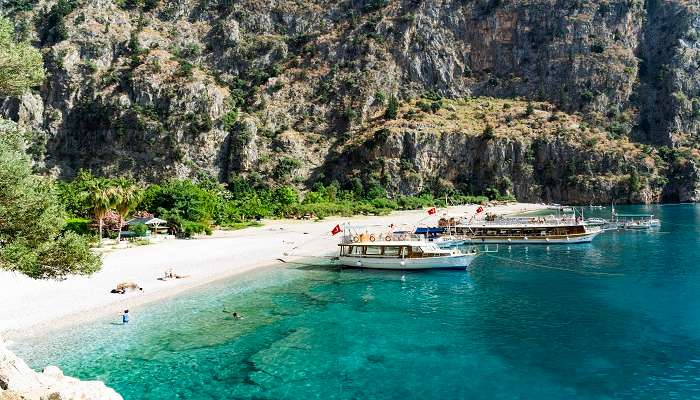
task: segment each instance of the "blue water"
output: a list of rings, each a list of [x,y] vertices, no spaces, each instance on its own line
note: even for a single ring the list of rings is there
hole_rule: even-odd
[[[18,350],[34,367],[57,363],[66,373],[86,379],[102,379],[128,399],[643,399],[700,399],[700,206],[676,206],[623,208],[627,212],[652,211],[663,220],[662,228],[649,232],[607,232],[588,245],[501,248],[497,258],[483,256],[467,271],[416,272],[412,273],[348,270],[314,266],[293,266],[268,269],[132,311],[132,323],[117,327],[118,316],[23,344]],[[223,308],[243,313],[245,320],[228,319]],[[544,267],[568,268],[569,272]]]

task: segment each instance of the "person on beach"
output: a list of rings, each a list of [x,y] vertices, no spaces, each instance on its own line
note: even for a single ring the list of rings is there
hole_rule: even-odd
[[[182,279],[187,278],[191,275],[180,275],[174,272],[175,271],[171,268],[164,272],[164,277],[158,279],[165,281],[171,279]]]
[[[129,322],[129,311],[130,310],[126,309],[121,316],[122,316],[122,324],[128,324]]]
[[[131,282],[122,282],[117,285],[116,288],[111,291],[111,293],[116,293],[123,294],[128,290],[139,291],[143,291],[143,287],[142,289],[138,284]]]

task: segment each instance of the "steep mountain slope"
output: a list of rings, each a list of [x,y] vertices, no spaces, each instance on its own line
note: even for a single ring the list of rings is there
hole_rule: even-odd
[[[624,139],[611,140],[606,133],[588,126],[580,119],[558,111],[550,104],[486,98],[440,102],[440,110],[429,109],[425,100],[407,104],[400,110],[401,118],[390,122],[378,121],[344,147],[334,151],[326,166],[341,183],[359,176],[367,180],[375,179],[387,182],[389,188],[399,192],[417,192],[425,188],[438,192],[455,189],[470,193],[489,193],[495,189],[500,193],[514,194],[518,199],[530,201],[555,200],[581,204],[589,202],[608,203],[612,201],[653,202],[661,200],[666,165],[650,147],[636,145]]]
[[[380,180],[392,190],[408,193],[428,188],[437,177],[462,190],[481,192],[491,187],[514,191],[522,199],[564,201],[696,201],[700,199],[699,158],[700,89],[698,77],[700,10],[695,2],[676,0],[579,1],[575,0],[436,0],[263,1],[247,0],[68,0],[52,1],[15,0],[3,10],[17,22],[18,34],[27,36],[43,49],[49,78],[37,92],[3,102],[3,114],[33,127],[36,134],[35,156],[39,168],[68,178],[83,166],[104,174],[132,174],[142,180],[159,180],[169,176],[192,176],[204,170],[226,181],[235,173],[304,186],[316,180],[358,176]],[[416,131],[406,113],[423,96],[426,102],[444,101],[457,109],[452,131],[469,132],[447,141],[435,121]],[[561,126],[554,121],[535,122],[528,135],[504,122],[508,115],[499,99],[510,99],[515,110],[526,106],[517,99],[547,102],[538,110],[569,122],[565,140],[550,134]],[[348,144],[362,138],[391,152],[400,136],[402,153],[386,155],[403,160],[413,158],[413,183],[407,183],[400,168],[389,168],[379,175],[366,169],[376,155],[371,148],[358,151]],[[495,139],[483,140],[480,124],[459,116],[484,105],[483,120],[494,120]],[[382,115],[394,96],[405,103],[396,121],[385,121]],[[424,143],[432,143],[430,162],[422,162]],[[371,138],[385,128],[392,134]],[[547,164],[556,166],[556,173],[547,172]],[[443,119],[443,109],[432,116]]]

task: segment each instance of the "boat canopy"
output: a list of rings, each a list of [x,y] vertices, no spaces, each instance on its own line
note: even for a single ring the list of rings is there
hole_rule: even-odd
[[[444,233],[446,229],[443,227],[418,227],[415,232],[415,234],[419,235],[434,234],[439,234]]]
[[[420,241],[402,241],[398,240],[396,241],[386,241],[364,242],[359,242],[341,243],[337,245],[342,246],[357,246],[361,247],[368,246],[402,246],[425,247],[435,247],[436,245],[430,242]]]

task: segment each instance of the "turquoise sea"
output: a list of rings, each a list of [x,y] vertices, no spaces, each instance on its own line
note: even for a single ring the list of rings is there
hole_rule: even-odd
[[[287,265],[266,269],[132,311],[132,322],[127,326],[115,325],[118,316],[22,343],[15,349],[35,367],[56,363],[68,374],[85,379],[101,379],[128,399],[624,399],[700,399],[700,205],[672,205],[653,207],[625,207],[623,211],[652,212],[662,218],[663,227],[649,232],[607,232],[588,245],[557,246],[501,247],[497,257],[483,256],[467,271],[395,272],[352,270],[320,266]],[[246,318],[238,321],[226,316],[224,309],[241,312]],[[596,212],[607,217],[609,209]]]

